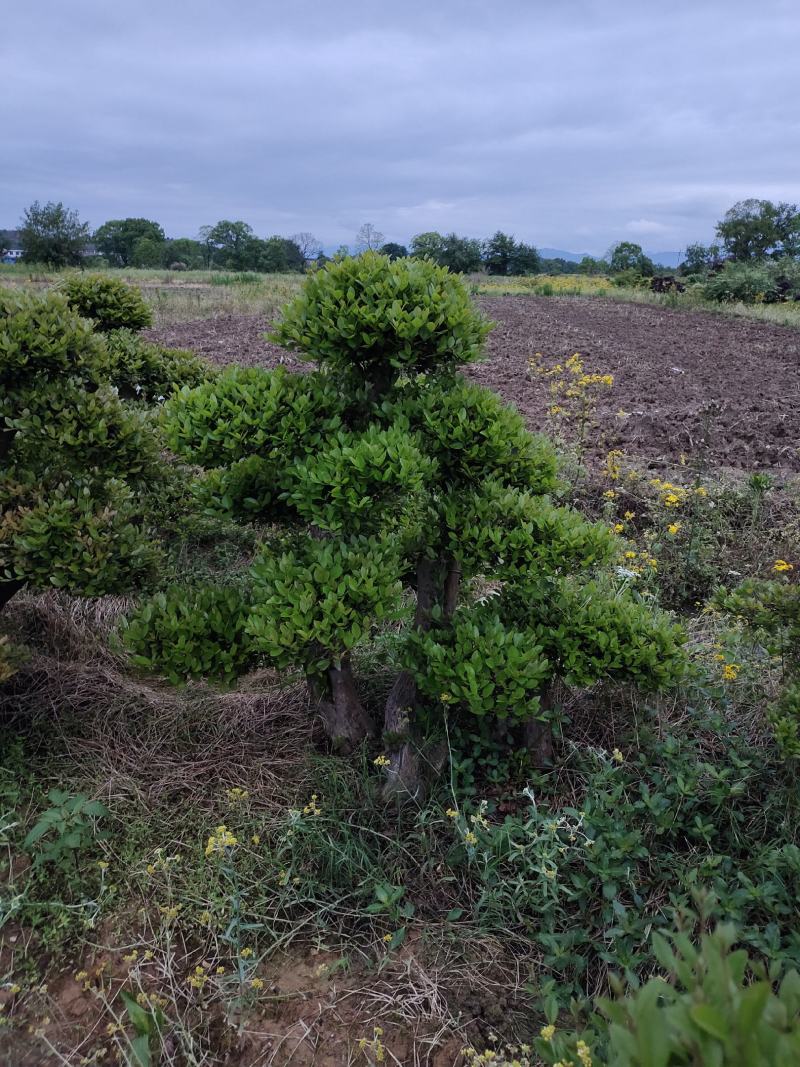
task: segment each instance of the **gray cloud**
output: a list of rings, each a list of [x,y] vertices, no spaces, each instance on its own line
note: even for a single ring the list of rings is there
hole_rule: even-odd
[[[799,7],[793,0],[672,0],[669,6],[597,0],[506,0],[493,5],[471,0],[410,0],[394,6],[360,2],[175,0],[170,5],[149,0],[32,0],[26,5],[6,4],[0,48],[4,83],[1,107],[4,166],[0,172],[0,225],[14,224],[31,200],[62,199],[97,226],[106,218],[140,214],[160,220],[170,235],[194,235],[200,225],[225,217],[246,219],[261,234],[311,229],[327,244],[352,241],[359,224],[370,219],[392,240],[431,228],[484,235],[499,227],[538,244],[601,252],[614,240],[633,237],[652,249],[680,248],[692,239],[710,239],[716,218],[735,200],[750,195],[800,200]]]

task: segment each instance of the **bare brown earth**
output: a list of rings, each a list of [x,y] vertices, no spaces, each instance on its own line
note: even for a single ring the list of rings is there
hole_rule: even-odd
[[[708,431],[707,460],[712,465],[742,470],[779,469],[788,472],[800,471],[800,331],[747,319],[597,298],[506,296],[478,298],[482,310],[497,323],[487,343],[487,360],[469,369],[469,377],[494,389],[519,407],[532,429],[543,429],[550,400],[546,385],[529,374],[528,361],[537,351],[553,361],[580,351],[587,371],[614,375],[614,388],[600,397],[591,447],[597,456],[617,447],[654,465],[677,462],[682,453],[696,456]],[[270,322],[258,316],[226,316],[208,320],[180,323],[149,334],[168,345],[191,348],[217,363],[274,366],[281,362],[293,368],[307,365],[262,337]]]

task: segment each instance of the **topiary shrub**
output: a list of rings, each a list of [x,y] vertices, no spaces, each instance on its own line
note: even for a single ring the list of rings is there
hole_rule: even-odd
[[[158,468],[158,446],[147,416],[124,403],[108,381],[109,361],[105,345],[57,292],[38,297],[0,293],[0,609],[26,584],[46,589],[57,587],[83,596],[126,591],[150,572],[155,554],[143,522],[137,490],[151,481]]]
[[[457,367],[478,357],[489,326],[474,309],[462,281],[431,263],[368,255],[335,261],[308,278],[300,296],[287,307],[276,337],[319,364],[314,374],[259,370],[235,370],[170,398],[163,415],[174,450],[208,469],[198,489],[205,506],[276,524],[253,567],[253,591],[246,627],[258,649],[278,666],[302,669],[334,746],[346,751],[380,729],[375,715],[361,700],[351,658],[384,619],[405,619],[396,644],[403,666],[389,687],[382,722],[387,794],[420,793],[425,748],[448,715],[506,717],[545,761],[551,755],[552,686],[559,677],[580,683],[611,677],[658,688],[681,677],[682,633],[612,578],[618,542],[604,525],[588,522],[574,510],[556,506],[547,494],[557,487],[555,457],[551,445],[526,430],[519,414],[488,391],[464,382]],[[474,600],[474,585],[497,592],[485,607]]]
[[[240,591],[231,587],[206,586],[198,589],[175,587],[159,593],[143,603],[124,623],[122,632],[124,642],[137,665],[148,670],[162,670],[175,685],[190,679],[209,677],[219,679],[228,684],[253,667],[257,658],[253,642],[245,628],[247,613],[246,604]]]
[[[114,329],[107,334],[106,341],[109,358],[109,373],[114,383],[125,398],[136,398],[149,402],[163,400],[177,388],[185,386],[195,386],[214,377],[217,372],[209,363],[187,350],[171,349],[145,340],[131,329]]]
[[[140,330],[152,324],[152,315],[139,290],[117,279],[102,275],[71,275],[61,286],[68,303],[81,317],[92,320],[97,330],[105,332],[122,328]]]

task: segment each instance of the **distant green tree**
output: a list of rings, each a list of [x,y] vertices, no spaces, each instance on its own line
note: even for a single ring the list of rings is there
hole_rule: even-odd
[[[54,267],[73,266],[81,265],[86,251],[90,236],[89,224],[81,221],[76,211],[65,208],[62,202],[49,202],[43,205],[36,200],[24,213],[20,228],[20,234],[24,261],[44,263]]]
[[[174,263],[183,263],[189,269],[202,269],[205,263],[203,242],[186,238],[178,238],[166,242],[162,248],[162,266],[168,268]]]
[[[484,262],[489,274],[496,275],[521,275],[535,273],[540,270],[541,260],[537,251],[533,246],[517,241],[511,236],[498,231],[484,245]]]
[[[411,243],[411,255],[417,258],[428,258],[454,272],[468,273],[480,270],[482,263],[482,251],[480,241],[470,238],[460,237],[454,233],[442,235],[435,231],[431,231],[414,236]]]
[[[163,258],[164,242],[148,237],[143,237],[138,240],[134,246],[131,258],[130,265],[136,268],[156,268],[161,266]]]
[[[153,246],[158,246],[160,251],[165,241],[164,230],[158,223],[144,218],[123,218],[106,222],[98,228],[94,235],[94,242],[99,252],[106,258],[110,265],[115,267],[138,266],[158,266],[158,262],[134,263],[134,252],[139,242],[146,240],[152,243],[142,247],[142,251],[146,256]]]
[[[646,276],[653,275],[655,271],[654,264],[645,254],[639,244],[627,241],[616,243],[609,251],[610,269],[612,273],[619,273],[630,271]]]
[[[509,273],[513,275],[526,275],[538,273],[542,268],[542,261],[537,249],[533,246],[522,242],[517,242],[512,254]]]
[[[380,248],[380,254],[388,256],[391,261],[408,257],[408,250],[405,246],[395,242],[388,242]]]
[[[600,259],[590,256],[584,256],[578,264],[578,272],[585,275],[596,275],[609,273],[611,268],[609,262],[604,259]]]
[[[768,200],[746,199],[733,205],[718,224],[716,231],[728,255],[736,261],[755,261],[766,258],[777,258],[800,255],[800,214],[796,205],[782,202],[776,204]]]
[[[680,266],[681,272],[689,274],[704,273],[721,255],[721,249],[719,245],[713,244],[706,246],[701,243],[693,243],[686,247],[684,259]]]
[[[221,220],[212,227],[204,227],[201,234],[210,253],[210,261],[209,265],[234,270],[253,270],[258,268],[254,265],[260,252],[251,226],[243,221]]]
[[[513,237],[498,230],[486,243],[484,255],[484,261],[487,271],[491,275],[507,276],[510,272],[509,268],[515,248],[515,242]]]

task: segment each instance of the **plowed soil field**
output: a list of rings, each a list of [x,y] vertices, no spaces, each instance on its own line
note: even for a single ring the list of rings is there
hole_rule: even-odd
[[[545,428],[546,412],[551,401],[546,384],[530,375],[528,361],[537,351],[553,361],[580,352],[587,372],[614,375],[614,387],[600,398],[590,447],[596,458],[617,447],[655,467],[676,463],[682,454],[697,454],[707,434],[707,458],[711,465],[742,470],[771,469],[800,472],[800,330],[721,315],[606,300],[600,298],[507,296],[478,299],[481,308],[496,324],[487,344],[487,360],[468,369],[468,375],[517,405],[532,429]],[[263,338],[270,321],[258,316],[227,316],[173,325],[149,334],[168,345],[190,348],[220,364],[309,366]]]

